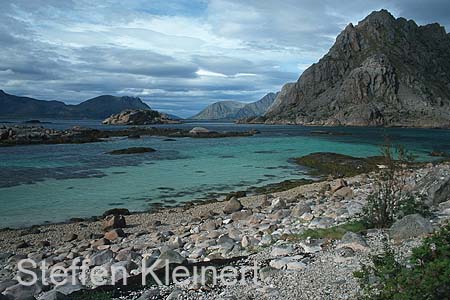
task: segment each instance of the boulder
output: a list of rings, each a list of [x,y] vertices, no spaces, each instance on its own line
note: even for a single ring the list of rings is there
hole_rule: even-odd
[[[73,233],[69,233],[65,235],[64,234],[63,241],[66,242],[70,242],[78,239],[78,235],[77,235]]]
[[[233,197],[226,203],[223,209],[223,211],[225,214],[229,214],[242,210],[243,207],[240,201],[235,197]]]
[[[161,253],[161,254],[154,264],[154,269],[156,270],[164,268],[166,264],[176,264],[180,265],[188,263],[187,262],[186,258],[181,255],[177,252],[172,250],[168,250],[166,251]]]
[[[348,199],[352,198],[354,194],[352,189],[348,187],[343,187],[339,189],[332,195],[335,197],[337,197],[343,199]]]
[[[355,251],[368,251],[369,247],[365,239],[359,234],[351,232],[346,232],[348,233],[345,233],[341,240],[338,244],[336,248],[338,249],[345,248],[349,248]]]
[[[18,282],[15,280],[3,280],[5,281],[0,281],[0,294],[2,293],[8,288],[17,284]]]
[[[433,228],[428,220],[424,218],[418,214],[411,214],[413,215],[408,215],[397,221],[392,225],[389,231],[390,237],[398,241],[417,237],[432,233],[433,232]]]
[[[126,235],[124,231],[120,228],[116,229],[114,229],[105,233],[105,239],[112,241],[113,241],[119,238],[120,237],[125,237]]]
[[[203,127],[195,127],[188,132],[191,134],[197,135],[200,134],[206,134],[210,133],[210,130],[207,129]]]
[[[273,199],[272,202],[271,207],[274,209],[282,209],[286,208],[286,203],[283,199],[278,197],[278,198]]]
[[[38,299],[39,300],[68,300],[72,299],[68,296],[55,290],[51,290],[51,291],[45,293],[41,295]]]
[[[110,250],[105,250],[92,255],[92,257],[90,259],[90,264],[93,266],[100,266],[105,264],[109,262],[113,259],[114,255],[112,251]]]
[[[298,203],[292,210],[291,215],[295,217],[300,217],[304,214],[307,213],[311,213],[311,209],[310,206],[305,203]]]
[[[125,217],[121,215],[110,215],[105,218],[103,224],[103,230],[106,231],[113,229],[124,228],[126,227],[126,224]]]
[[[424,196],[425,203],[430,206],[435,205],[450,200],[450,169],[442,167],[438,167],[433,169],[416,185],[415,192]]]
[[[340,189],[344,187],[347,187],[347,184],[345,180],[341,179],[337,179],[332,185],[331,183],[331,192],[334,193]]]
[[[7,299],[18,300],[36,300],[35,296],[37,296],[42,290],[38,285],[28,286],[24,286],[20,284],[16,284],[7,288],[3,293],[7,298]]]

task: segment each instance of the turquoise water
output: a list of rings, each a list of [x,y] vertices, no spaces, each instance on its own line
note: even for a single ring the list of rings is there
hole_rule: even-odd
[[[429,159],[428,153],[433,150],[450,151],[450,132],[442,130],[386,129],[370,128],[334,128],[329,130],[344,131],[352,134],[348,136],[312,136],[309,131],[317,129],[298,126],[239,125],[218,123],[208,123],[199,125],[218,130],[245,130],[256,127],[263,133],[253,137],[215,139],[200,139],[182,138],[167,142],[162,137],[144,137],[138,140],[116,138],[106,142],[77,145],[43,145],[0,148],[0,227],[17,227],[50,222],[61,222],[73,217],[86,217],[102,214],[105,210],[115,207],[126,207],[133,211],[147,210],[157,204],[172,205],[185,201],[199,199],[210,199],[231,191],[244,190],[251,186],[260,186],[285,180],[309,177],[305,170],[291,162],[291,158],[319,151],[337,152],[361,157],[379,154],[379,146],[383,141],[385,135],[389,135],[391,140],[405,145],[424,160]],[[135,155],[111,156],[104,152],[134,146],[154,147],[158,152]],[[63,128],[71,124],[62,122],[45,126]],[[199,124],[182,124],[182,127],[191,128]]]

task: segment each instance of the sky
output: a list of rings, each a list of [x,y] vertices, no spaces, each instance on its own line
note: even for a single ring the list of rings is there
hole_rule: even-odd
[[[359,0],[354,1],[304,0],[104,0],[0,0],[0,88],[12,94],[47,100],[58,100],[74,104],[102,94],[138,96],[153,108],[185,117],[193,115],[209,104],[223,100],[250,102],[258,100],[267,93],[279,91],[284,83],[295,81],[304,70],[323,56],[333,44],[338,33],[350,22],[355,24],[372,11],[386,8],[395,16],[414,20],[419,24],[438,22],[448,30],[450,26],[450,0]]]

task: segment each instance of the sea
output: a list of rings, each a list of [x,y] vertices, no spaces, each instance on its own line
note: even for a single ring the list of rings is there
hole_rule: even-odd
[[[402,145],[414,154],[420,161],[430,161],[438,158],[429,156],[432,151],[450,152],[450,131],[441,129],[379,128],[363,127],[311,127],[287,125],[269,125],[239,124],[220,122],[187,122],[183,124],[157,126],[189,129],[199,126],[218,131],[245,131],[257,128],[261,133],[251,137],[236,137],[213,139],[177,138],[173,141],[163,137],[144,136],[140,139],[114,138],[98,143],[0,147],[0,228],[17,228],[46,223],[64,222],[72,218],[86,218],[98,215],[111,208],[123,207],[135,212],[148,210],[163,206],[173,206],[189,201],[219,199],[229,192],[245,190],[291,179],[312,178],[306,168],[296,165],[293,158],[316,152],[334,152],[360,157],[380,155],[380,146],[388,141],[394,145]],[[105,126],[98,120],[43,120],[41,126],[58,129],[64,129],[79,126],[102,129],[121,129],[125,126]],[[132,155],[108,155],[108,151],[130,147],[153,147],[157,152]],[[0,124],[7,122],[22,123],[17,120],[0,120]],[[314,134],[315,131],[325,131],[336,134]]]

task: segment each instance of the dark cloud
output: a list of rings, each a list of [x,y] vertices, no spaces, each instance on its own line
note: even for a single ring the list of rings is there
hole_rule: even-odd
[[[279,90],[285,82],[296,80],[304,69],[325,54],[333,43],[336,35],[350,22],[356,23],[372,11],[387,7],[394,15],[416,20],[420,24],[439,22],[446,27],[450,26],[450,2],[439,0],[424,1],[414,0],[346,1],[280,0],[224,0],[160,1],[132,0],[128,1],[110,0],[95,2],[84,0],[61,1],[57,0],[17,0],[3,3],[0,15],[0,88],[12,93],[44,99],[56,99],[74,103],[102,94],[129,95],[140,96],[153,107],[184,116],[192,115],[210,103],[222,100],[255,101],[268,92]]]

